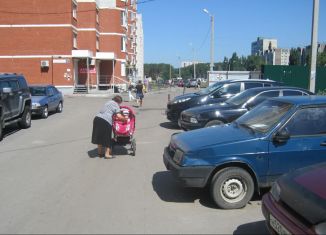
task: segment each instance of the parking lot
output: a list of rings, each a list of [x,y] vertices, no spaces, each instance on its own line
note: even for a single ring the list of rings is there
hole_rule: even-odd
[[[206,234],[210,233],[237,234],[262,234],[267,233],[263,216],[261,212],[260,197],[256,196],[245,208],[236,210],[223,210],[216,208],[207,190],[182,188],[165,168],[162,159],[163,149],[169,142],[171,134],[182,131],[167,121],[164,113],[169,93],[171,97],[182,93],[182,88],[170,88],[145,95],[143,108],[136,108],[136,132],[137,150],[135,158],[130,155],[125,147],[116,148],[116,158],[108,160],[98,158],[95,146],[90,143],[93,117],[108,98],[102,97],[65,97],[63,113],[50,115],[47,119],[33,118],[31,129],[18,130],[13,126],[6,130],[4,139],[0,144],[0,233],[151,233],[187,233]],[[124,103],[131,106],[135,103]]]

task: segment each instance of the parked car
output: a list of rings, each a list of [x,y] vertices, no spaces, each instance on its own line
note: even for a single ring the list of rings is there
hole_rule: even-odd
[[[326,162],[321,164],[315,165],[300,169],[279,178],[273,186],[270,192],[264,195],[262,201],[262,208],[263,214],[266,219],[267,226],[272,234],[326,234],[326,189],[325,185],[326,167]],[[306,157],[309,158],[309,153]]]
[[[221,125],[229,123],[235,120],[262,102],[268,98],[272,97],[287,96],[291,96],[314,95],[309,90],[293,87],[261,87],[259,88],[254,88],[246,90],[234,96],[222,103],[218,104],[203,105],[192,108],[186,110],[181,113],[180,123],[181,127],[185,130],[191,130],[206,127],[217,125]]]
[[[179,80],[177,84],[178,87],[184,87],[184,81],[183,80]]]
[[[186,83],[186,87],[189,88],[193,87],[197,87],[197,80],[193,79],[190,80]]]
[[[28,87],[27,83],[23,75],[11,74],[0,74],[0,140],[2,140],[3,134],[3,129],[7,126],[14,123],[18,123],[21,128],[29,128],[31,125],[31,96]]]
[[[182,95],[176,97],[172,100],[168,102],[166,111],[167,119],[173,122],[178,122],[180,117],[181,112],[189,108],[201,105],[207,104],[218,103],[222,102],[231,97],[245,90],[256,87],[278,86],[282,84],[271,80],[259,80],[249,79],[247,80],[226,80],[217,82],[206,88],[199,91],[195,93],[190,93]]]
[[[278,177],[295,169],[325,161],[326,151],[326,96],[289,96],[268,99],[230,124],[200,129],[173,135],[169,145],[164,151],[163,157],[166,168],[172,172],[174,176],[186,186],[191,187],[204,187],[209,186],[212,197],[217,205],[221,208],[229,209],[244,207],[252,197],[254,191],[259,192],[261,188],[270,187]]]
[[[50,85],[32,85],[34,86],[30,86],[30,90],[32,97],[32,114],[35,115],[39,115],[43,118],[47,118],[49,114],[49,112],[54,111],[60,113],[62,112],[63,108],[63,103],[64,99],[62,93],[55,88],[54,86]]]

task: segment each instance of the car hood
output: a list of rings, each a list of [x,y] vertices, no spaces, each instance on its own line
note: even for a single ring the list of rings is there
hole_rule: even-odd
[[[219,110],[219,111],[235,109],[239,107],[238,106],[231,104],[223,103],[219,103],[221,104],[214,104],[204,105],[188,109],[185,111],[184,112],[184,113],[189,114],[195,115],[197,114],[209,112]]]
[[[249,130],[238,127],[234,124],[229,124],[227,125],[217,126],[195,130],[178,134],[172,136],[171,143],[179,148],[185,152],[194,152],[213,145],[220,145],[239,142],[245,141],[249,141],[258,137]]]
[[[174,100],[177,100],[189,98],[197,97],[200,95],[193,93],[186,93],[188,94],[180,95],[175,97]]]
[[[44,96],[32,96],[32,102],[34,103],[38,103],[43,101],[48,97]]]
[[[326,163],[316,165],[300,169],[279,179],[278,183],[281,189],[280,197],[282,201],[312,224],[315,225],[322,222],[326,222],[326,188],[322,186],[325,185],[326,171]]]

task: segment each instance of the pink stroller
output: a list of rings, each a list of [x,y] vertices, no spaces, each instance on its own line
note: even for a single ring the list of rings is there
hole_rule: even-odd
[[[124,145],[130,144],[131,149],[132,153],[132,156],[135,156],[136,150],[136,142],[134,136],[133,137],[135,130],[135,122],[136,120],[134,111],[129,107],[127,106],[122,106],[120,107],[121,111],[122,115],[123,115],[129,119],[125,122],[119,121],[116,117],[116,115],[113,115],[112,136],[113,143],[112,146],[112,152],[115,144],[126,146]]]

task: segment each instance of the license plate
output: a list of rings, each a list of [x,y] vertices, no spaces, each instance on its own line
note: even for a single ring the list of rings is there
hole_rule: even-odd
[[[284,235],[282,234],[286,235],[290,235],[291,233],[276,219],[271,215],[270,216],[270,221],[269,221],[271,226],[276,232],[277,234]]]

